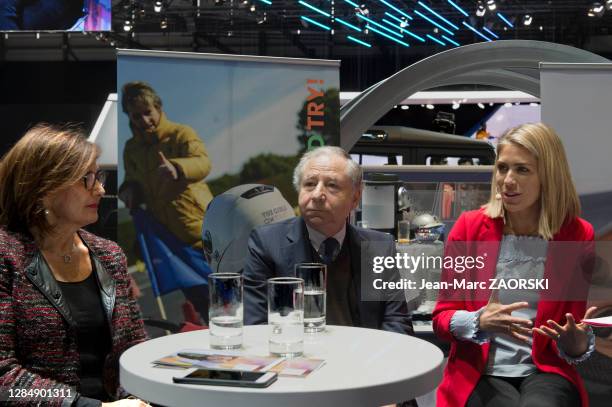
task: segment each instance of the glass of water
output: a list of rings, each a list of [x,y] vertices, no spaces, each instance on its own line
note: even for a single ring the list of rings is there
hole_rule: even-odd
[[[326,291],[327,269],[326,264],[316,263],[300,263],[295,266],[295,276],[304,280],[304,331],[307,333],[312,333],[324,331],[326,324]]]
[[[242,275],[235,273],[213,273],[208,276],[210,305],[209,306],[209,319],[210,347],[213,349],[237,349],[242,346],[243,338],[243,280]]]
[[[304,280],[300,278],[286,277],[268,278],[268,308],[269,340],[269,349],[271,354],[279,356],[290,357],[302,356],[303,348],[304,329],[303,325],[304,319]]]

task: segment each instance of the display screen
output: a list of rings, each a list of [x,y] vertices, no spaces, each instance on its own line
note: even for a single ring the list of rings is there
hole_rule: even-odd
[[[0,31],[111,31],[111,0],[30,0],[26,1],[18,0],[0,0]]]
[[[235,381],[250,382],[254,382],[261,377],[267,373],[265,372],[254,372],[236,371],[220,370],[198,369],[193,372],[184,378],[204,379],[215,380],[226,380]]]

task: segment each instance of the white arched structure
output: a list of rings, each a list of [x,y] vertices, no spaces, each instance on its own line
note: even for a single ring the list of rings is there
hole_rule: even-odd
[[[539,97],[540,93],[539,63],[544,62],[585,63],[601,63],[610,61],[593,53],[565,45],[536,41],[514,40],[504,40],[463,46],[439,53],[409,66],[367,89],[342,107],[340,116],[341,146],[348,151],[356,142],[362,134],[395,105],[416,92],[446,85],[469,84],[491,85],[513,90],[518,90]]]

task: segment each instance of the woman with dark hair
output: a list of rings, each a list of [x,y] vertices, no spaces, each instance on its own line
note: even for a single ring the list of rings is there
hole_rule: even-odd
[[[104,193],[105,174],[97,168],[98,148],[78,130],[38,124],[26,133],[0,161],[0,377],[1,399],[24,405],[43,403],[52,406],[145,406],[144,402],[134,399],[113,400],[127,396],[118,385],[118,360],[122,352],[145,339],[145,332],[137,303],[129,294],[129,284],[125,255],[115,243],[86,232],[81,228],[98,220],[98,203]]]
[[[438,407],[571,407],[588,407],[588,398],[582,381],[573,365],[587,359],[594,350],[594,336],[592,330],[579,320],[592,316],[596,308],[586,309],[586,295],[594,235],[592,225],[579,217],[580,205],[561,140],[552,128],[536,122],[511,129],[499,140],[489,202],[480,210],[464,212],[458,219],[449,235],[445,249],[447,255],[454,259],[467,254],[480,256],[481,267],[465,273],[455,267],[445,267],[442,282],[450,282],[463,279],[478,284],[474,290],[441,289],[433,315],[434,332],[440,337],[451,342],[451,348],[443,379],[438,389],[437,402]],[[543,285],[512,289],[512,283],[492,285],[492,281],[539,282]]]

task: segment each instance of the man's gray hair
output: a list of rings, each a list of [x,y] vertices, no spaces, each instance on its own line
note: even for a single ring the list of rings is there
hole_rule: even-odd
[[[359,189],[361,186],[363,173],[359,164],[352,160],[349,154],[342,148],[334,146],[322,146],[309,151],[302,156],[293,173],[293,184],[297,192],[299,192],[304,168],[310,160],[323,156],[337,156],[345,159],[347,175],[352,179],[353,187]]]

